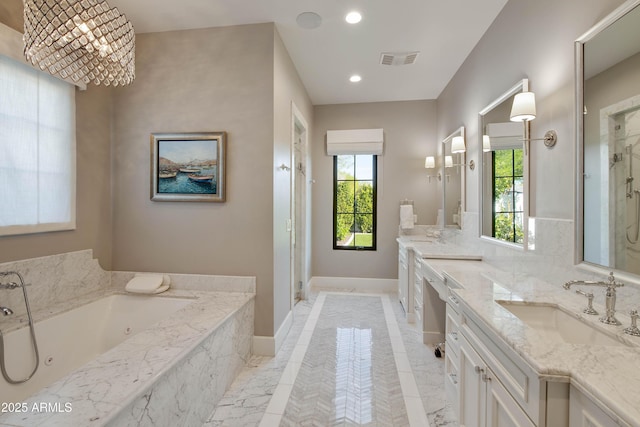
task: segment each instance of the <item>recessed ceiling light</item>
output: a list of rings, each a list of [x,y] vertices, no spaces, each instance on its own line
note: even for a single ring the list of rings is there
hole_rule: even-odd
[[[351,24],[355,24],[360,22],[362,18],[362,16],[359,12],[355,11],[351,11],[353,12],[348,13],[345,18],[346,22],[350,23]]]
[[[360,82],[362,79],[360,75],[353,75],[349,78],[350,82],[355,83]]]
[[[303,12],[297,16],[296,21],[298,25],[302,28],[307,29],[313,29],[317,28],[321,25],[322,21],[321,16],[313,12]]]

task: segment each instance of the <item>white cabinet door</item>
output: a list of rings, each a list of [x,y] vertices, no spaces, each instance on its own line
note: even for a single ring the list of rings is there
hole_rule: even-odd
[[[608,415],[586,396],[574,387],[570,387],[570,405],[569,410],[570,414],[569,427],[605,427],[623,425],[622,423],[617,423]]]
[[[460,426],[469,427],[535,427],[535,425],[506,389],[495,375],[486,365],[478,353],[474,350],[466,339],[462,338],[460,344],[459,369],[459,420]]]
[[[402,249],[399,253],[398,270],[398,288],[399,298],[402,305],[404,309],[406,315],[408,312],[408,285],[409,279],[408,262],[406,252],[406,250],[403,254]]]
[[[481,377],[482,370],[485,368],[484,363],[480,357],[465,339],[461,339],[459,359],[459,409],[458,420],[461,427],[484,427],[485,411],[486,386]]]
[[[495,427],[535,427],[535,425],[517,403],[490,369],[486,368],[486,373],[483,373],[483,378],[486,383],[487,388],[486,393],[486,426]]]

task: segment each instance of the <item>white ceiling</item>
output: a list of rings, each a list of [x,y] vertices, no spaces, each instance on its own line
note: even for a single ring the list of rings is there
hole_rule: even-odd
[[[108,0],[109,4],[116,7],[132,21],[136,32],[140,33],[270,22],[274,22],[292,59],[314,105],[425,99],[436,99],[508,0],[244,0]],[[407,66],[380,66],[380,53],[385,52],[403,52],[421,51],[415,63]],[[310,11],[322,16],[322,25],[315,29],[302,29],[296,23],[296,15]],[[351,10],[360,11],[364,19],[358,24],[353,25],[345,23],[344,16]],[[356,84],[350,83],[348,79],[354,73],[362,75],[362,81]]]

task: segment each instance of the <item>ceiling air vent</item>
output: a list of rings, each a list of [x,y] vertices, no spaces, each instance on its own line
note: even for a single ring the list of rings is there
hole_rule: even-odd
[[[380,60],[380,64],[385,65],[394,65],[392,66],[409,65],[415,63],[416,59],[419,54],[418,50],[413,52],[382,52]]]

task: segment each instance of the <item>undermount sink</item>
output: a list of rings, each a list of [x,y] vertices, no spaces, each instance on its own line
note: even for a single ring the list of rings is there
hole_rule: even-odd
[[[586,322],[575,317],[556,305],[542,304],[526,304],[508,301],[495,301],[506,309],[528,326],[543,334],[551,340],[562,343],[613,346],[627,346],[627,344],[600,330]]]

